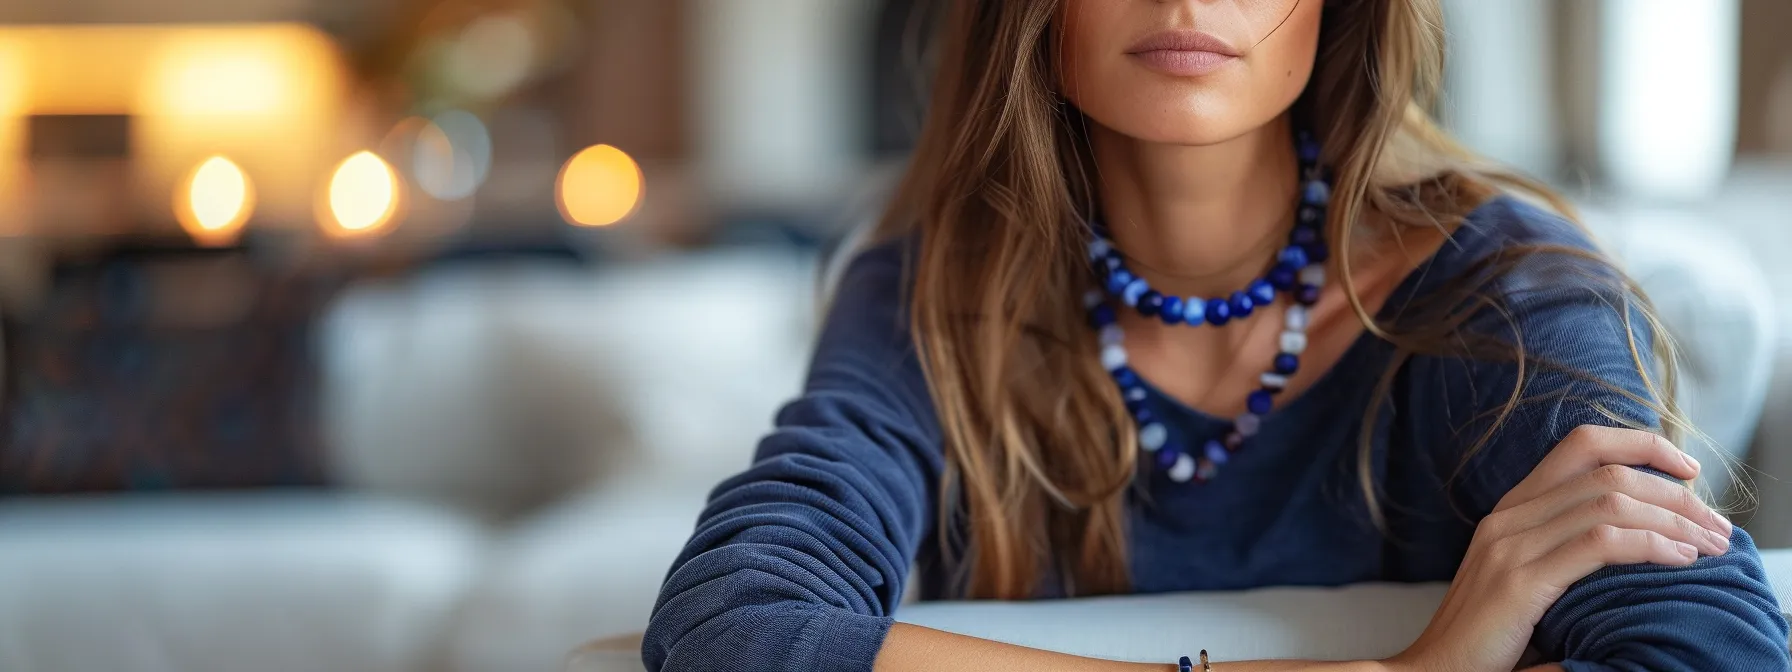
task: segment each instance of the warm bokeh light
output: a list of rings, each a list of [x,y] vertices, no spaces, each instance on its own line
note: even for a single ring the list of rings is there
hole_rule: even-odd
[[[621,221],[634,212],[641,202],[644,189],[644,180],[638,164],[624,151],[608,145],[598,145],[583,150],[569,160],[561,170],[557,183],[558,203],[563,217],[570,223],[586,226],[605,226]]]
[[[379,231],[393,219],[398,210],[401,189],[398,176],[389,164],[370,151],[363,151],[350,156],[339,165],[331,176],[326,195],[326,211],[319,214],[326,220],[326,230],[337,234],[351,236],[369,234]]]
[[[7,118],[8,111],[21,115],[127,115],[131,117],[129,179],[134,186],[132,205],[148,216],[167,212],[168,196],[184,189],[184,181],[205,158],[221,153],[254,177],[255,220],[276,227],[311,219],[320,176],[341,158],[339,141],[361,138],[345,101],[349,71],[340,46],[318,26],[292,22],[224,23],[69,23],[0,25],[0,155],[19,156],[24,150],[22,122]],[[0,191],[10,181],[20,192],[23,168],[0,165]]]
[[[197,241],[203,244],[222,244],[231,241],[253,212],[254,202],[253,188],[246,174],[236,164],[221,156],[214,156],[204,162],[188,176],[176,197],[176,214],[183,228]]]
[[[184,38],[167,41],[152,57],[144,84],[142,108],[146,113],[195,117],[281,114],[311,94],[324,51],[310,42],[311,35],[300,31],[220,32],[189,32]]]

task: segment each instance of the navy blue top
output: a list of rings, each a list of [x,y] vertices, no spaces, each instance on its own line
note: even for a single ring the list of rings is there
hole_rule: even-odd
[[[718,485],[666,581],[644,640],[643,657],[651,670],[869,670],[910,580],[928,597],[944,597],[934,512],[943,462],[940,429],[905,323],[903,245],[889,244],[861,254],[844,274],[801,397],[782,409],[749,470]],[[1262,431],[1206,485],[1174,484],[1157,472],[1143,477],[1127,515],[1132,582],[1137,592],[1241,589],[1277,585],[1329,586],[1370,581],[1448,581],[1461,563],[1477,522],[1569,431],[1580,424],[1615,424],[1598,407],[1644,425],[1657,424],[1648,408],[1585,379],[1533,366],[1524,404],[1451,481],[1480,415],[1506,401],[1518,373],[1512,364],[1420,355],[1402,365],[1373,432],[1373,476],[1387,496],[1388,536],[1371,525],[1356,477],[1358,438],[1367,402],[1393,353],[1390,344],[1365,333],[1316,384],[1265,419]],[[1749,536],[1738,528],[1728,553],[1683,567],[1636,565],[1603,569],[1572,587],[1541,620],[1532,645],[1573,672],[1613,670],[1786,670],[1788,630]],[[1559,255],[1534,255],[1490,287],[1511,308],[1527,351],[1646,397],[1611,296]],[[1592,247],[1578,229],[1553,215],[1504,196],[1481,206],[1436,254],[1403,282],[1381,311],[1398,320],[1411,301],[1517,243]],[[1157,415],[1190,439],[1219,435],[1224,423],[1154,392]],[[1468,328],[1516,338],[1505,321],[1480,316]]]

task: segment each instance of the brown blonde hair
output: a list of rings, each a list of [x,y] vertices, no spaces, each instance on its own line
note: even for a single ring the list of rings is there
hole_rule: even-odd
[[[1124,592],[1129,586],[1123,520],[1125,494],[1136,469],[1135,432],[1117,391],[1097,362],[1094,338],[1084,323],[1079,297],[1090,281],[1083,255],[1098,194],[1082,119],[1059,95],[1053,43],[1059,1],[955,0],[944,22],[930,107],[915,154],[879,230],[884,238],[916,233],[920,244],[910,263],[910,325],[940,421],[948,464],[940,509],[942,544],[961,572],[952,591],[967,597],[1015,599],[1037,595],[1042,577],[1057,576],[1072,596]],[[1377,390],[1384,397],[1400,365],[1414,354],[1459,353],[1465,310],[1444,314],[1409,332],[1379,323],[1367,311],[1349,274],[1350,244],[1368,211],[1392,226],[1455,227],[1473,207],[1500,188],[1525,192],[1568,214],[1566,203],[1539,185],[1481,162],[1439,130],[1428,111],[1441,81],[1444,36],[1438,0],[1337,0],[1326,5],[1315,72],[1294,112],[1315,120],[1336,185],[1326,233],[1343,267],[1343,285],[1357,315],[1370,332],[1396,345],[1396,356]],[[1681,426],[1671,398],[1674,358],[1663,330],[1652,344],[1669,378],[1649,401],[1670,431]],[[1369,433],[1360,436],[1359,477],[1377,525],[1383,518],[1369,474]],[[1519,384],[1463,459],[1486,443],[1499,423],[1521,403]],[[1477,293],[1478,282],[1439,304],[1497,307],[1497,300]],[[1515,360],[1521,371],[1539,365],[1509,343],[1492,355]],[[1518,258],[1504,253],[1471,277],[1495,277]],[[1633,358],[1646,380],[1652,380],[1633,341]],[[1606,263],[1582,249],[1556,251]],[[1373,402],[1365,410],[1365,428],[1373,427]]]

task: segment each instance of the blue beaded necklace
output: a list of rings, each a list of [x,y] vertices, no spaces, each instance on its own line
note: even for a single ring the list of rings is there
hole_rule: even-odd
[[[1208,482],[1231,456],[1260,431],[1262,420],[1299,366],[1299,359],[1307,344],[1308,309],[1318,300],[1325,278],[1323,262],[1330,256],[1321,234],[1331,189],[1318,161],[1320,149],[1309,133],[1297,133],[1297,149],[1300,160],[1301,201],[1288,245],[1280,251],[1267,274],[1224,298],[1168,297],[1150,288],[1144,279],[1129,271],[1103,227],[1096,224],[1089,251],[1100,290],[1092,290],[1085,299],[1093,327],[1098,331],[1102,364],[1120,388],[1126,407],[1136,423],[1139,447],[1173,482]],[[1118,303],[1170,325],[1219,327],[1273,304],[1278,292],[1290,294],[1296,303],[1287,309],[1273,368],[1259,377],[1260,387],[1246,397],[1247,410],[1229,423],[1221,438],[1210,438],[1194,451],[1174,437],[1148,406],[1143,379],[1129,366],[1114,303]]]

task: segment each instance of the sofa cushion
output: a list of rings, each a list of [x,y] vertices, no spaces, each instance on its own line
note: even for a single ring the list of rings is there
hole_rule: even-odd
[[[62,499],[42,498],[0,503],[0,670],[15,672],[78,670],[206,671],[211,670],[404,672],[423,669],[478,560],[482,533],[469,523],[435,509],[389,500],[331,494],[213,494]]]

